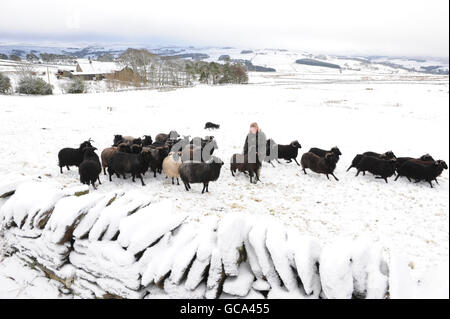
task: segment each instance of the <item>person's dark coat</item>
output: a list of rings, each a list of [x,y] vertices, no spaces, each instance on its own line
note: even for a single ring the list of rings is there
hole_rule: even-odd
[[[266,154],[266,135],[260,129],[255,135],[250,132],[247,134],[244,145],[244,152],[243,150],[244,155],[249,155],[248,160],[249,158],[249,163],[252,159],[254,164],[255,161],[256,163],[256,151],[258,154],[259,160],[263,161]],[[249,150],[253,150],[250,153]]]

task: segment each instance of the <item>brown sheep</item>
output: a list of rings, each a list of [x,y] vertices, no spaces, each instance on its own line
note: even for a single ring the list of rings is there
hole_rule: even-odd
[[[254,183],[252,182],[253,176],[255,176],[255,183],[260,180],[260,176],[261,162],[259,157],[256,152],[256,162],[254,163],[249,162],[248,154],[242,155],[244,154],[234,154],[231,159],[230,164],[230,169],[233,177],[237,170],[240,172],[244,172],[244,173],[248,172],[250,179],[250,183]]]
[[[113,154],[120,150],[120,151],[125,152],[130,152],[129,146],[125,143],[121,143],[117,146],[109,147],[104,149],[101,154],[101,162],[104,174],[105,175],[107,175],[106,171],[108,160]]]
[[[324,157],[320,157],[315,154],[311,152],[307,152],[302,155],[301,162],[302,170],[306,175],[306,168],[308,168],[314,172],[321,174],[325,174],[329,180],[329,175],[332,175],[338,182],[338,178],[334,175],[334,171],[336,167],[337,158],[331,153],[327,153]]]

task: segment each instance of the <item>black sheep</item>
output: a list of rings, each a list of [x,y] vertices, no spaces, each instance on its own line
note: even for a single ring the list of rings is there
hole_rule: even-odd
[[[156,178],[157,171],[160,175],[161,174],[162,170],[162,164],[164,159],[169,153],[169,148],[166,146],[161,146],[163,147],[150,148],[150,152],[151,158],[149,164],[150,167]]]
[[[216,157],[212,157],[210,161],[206,162],[196,163],[198,162],[190,162],[182,163],[179,168],[179,173],[182,180],[185,186],[186,191],[189,191],[191,188],[190,183],[203,183],[202,195],[206,191],[207,193],[209,189],[209,182],[216,181],[219,177],[221,168],[224,163],[220,159]]]
[[[241,172],[248,172],[250,179],[250,183],[252,183],[253,176],[255,176],[255,183],[260,180],[260,176],[261,162],[259,157],[257,153],[256,154],[255,161],[249,161],[249,154],[234,154],[231,159],[230,164],[230,169],[232,176],[236,176],[234,174],[237,170]]]
[[[95,152],[96,148],[94,147],[86,147],[84,153],[84,157],[82,162],[79,166],[80,182],[87,185],[91,184],[96,189],[95,183],[98,179],[99,185],[101,182],[99,176],[101,172],[101,166],[100,161],[98,156]]]
[[[413,159],[405,162],[401,165],[397,172],[398,172],[397,179],[401,176],[406,176],[409,180],[414,179],[416,183],[423,180],[429,183],[432,189],[433,187],[431,180],[436,180],[437,176],[440,176],[443,170],[448,168],[447,164],[442,160],[432,161],[425,161],[417,160]]]
[[[204,129],[218,129],[221,127],[219,126],[221,125],[210,122],[206,122],[205,125]]]
[[[115,135],[114,136],[113,145],[111,146],[117,146],[122,143],[125,143],[130,145],[135,143],[134,142],[134,141],[139,142],[139,139],[135,139],[134,137],[130,136],[123,136],[119,134]]]
[[[143,136],[142,145],[143,147],[148,146],[150,146],[153,142],[152,137],[149,135],[145,135]]]
[[[133,140],[131,144],[133,145],[137,145],[142,146],[142,139],[140,138],[137,138],[133,139]]]
[[[396,159],[396,158],[395,154],[391,151],[388,151],[382,154],[370,151],[359,154],[357,154],[352,161],[352,164],[348,167],[347,172],[352,168],[352,167],[357,168],[358,164],[364,156],[370,156],[388,160],[392,159]],[[365,172],[363,172],[363,175],[365,175]]]
[[[318,148],[312,148],[308,151],[315,154],[320,157],[326,157],[324,156],[328,153],[333,153],[336,157],[336,162],[340,161],[339,160],[339,156],[342,155],[342,154],[338,147],[337,146],[333,147],[332,146],[331,150],[325,150]]]
[[[357,166],[357,172],[356,176],[358,176],[361,171],[363,172],[368,171],[374,175],[378,178],[384,179],[386,183],[388,183],[387,178],[392,176],[395,172],[396,166],[396,159],[385,159],[377,157],[371,156],[363,156]]]
[[[122,152],[117,152],[112,155],[108,160],[108,168],[109,180],[112,181],[112,175],[115,174],[119,176],[122,175],[125,180],[126,178],[125,174],[131,173],[132,177],[132,181],[135,182],[135,177],[140,178],[143,187],[145,184],[142,176],[148,169],[151,158],[151,155],[149,151],[145,150],[138,154],[133,154]]]
[[[323,158],[311,152],[307,152],[302,155],[301,160],[302,171],[306,174],[306,168],[308,168],[314,172],[321,174],[325,174],[329,180],[329,175],[332,175],[336,181],[340,180],[334,175],[334,171],[336,167],[336,160],[337,162],[336,156],[332,153],[327,153]]]
[[[278,144],[278,157],[277,161],[280,163],[278,159],[285,159],[287,163],[291,163],[293,159],[299,167],[300,165],[296,159],[298,155],[298,151],[301,147],[300,143],[296,140],[287,145],[284,145]]]
[[[80,144],[79,148],[75,149],[76,148],[64,148],[59,151],[58,156],[58,165],[60,168],[60,172],[63,173],[62,168],[62,167],[66,166],[67,170],[70,170],[69,166],[76,166],[78,167],[81,163],[83,161],[84,151],[87,147],[92,147],[92,146],[89,139],[88,141],[84,141],[84,142]]]
[[[161,133],[155,136],[155,142],[160,142],[164,143],[168,140],[175,140],[179,138],[181,136],[175,131],[170,131],[169,134]]]
[[[397,169],[407,161],[415,159],[427,162],[433,162],[435,161],[433,157],[431,155],[427,154],[425,154],[418,158],[406,157],[397,157]]]
[[[137,154],[141,152],[142,150],[142,145],[137,144],[133,144],[129,147],[130,151],[128,152],[135,154]]]

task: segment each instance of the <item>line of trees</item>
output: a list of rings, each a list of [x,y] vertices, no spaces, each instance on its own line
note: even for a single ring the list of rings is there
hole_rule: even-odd
[[[129,48],[119,56],[118,61],[123,65],[131,69],[135,75],[137,75],[143,84],[159,87],[168,86],[184,86],[191,85],[196,81],[208,84],[216,84],[233,83],[237,84],[248,83],[248,75],[246,67],[238,63],[228,63],[222,64],[214,62],[210,62],[191,60],[187,60],[169,56],[160,56],[152,53],[144,49],[135,49]]]

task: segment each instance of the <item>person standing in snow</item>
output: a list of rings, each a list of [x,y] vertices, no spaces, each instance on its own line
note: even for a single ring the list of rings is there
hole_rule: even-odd
[[[246,137],[244,145],[244,149],[243,151],[244,155],[248,154],[248,158],[250,163],[256,163],[256,153],[258,153],[259,160],[261,163],[264,159],[266,154],[266,136],[259,127],[257,123],[255,122],[250,124],[250,130]]]

